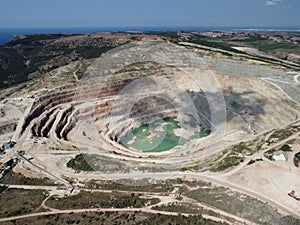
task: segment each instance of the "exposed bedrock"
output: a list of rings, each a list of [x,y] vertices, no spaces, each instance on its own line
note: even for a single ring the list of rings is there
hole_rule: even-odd
[[[41,132],[41,136],[44,137],[49,137],[49,133],[52,128],[54,123],[55,123],[56,117],[58,113],[58,111],[56,111],[56,112],[52,114],[48,121],[47,121],[45,125],[42,129]]]
[[[56,127],[55,132],[58,138],[61,138],[66,136],[66,133],[64,133],[65,127],[66,126],[70,127],[72,125],[68,125],[68,123],[67,123],[69,118],[72,113],[73,110],[73,106],[68,107],[66,110],[64,110]],[[73,123],[72,121],[71,124]],[[69,122],[70,124],[70,121]]]
[[[55,109],[53,109],[51,110],[43,116],[42,117],[42,118],[36,121],[34,125],[31,129],[33,136],[42,137],[48,137],[48,133],[50,130],[55,120],[55,118],[56,112],[54,116],[53,116]]]
[[[41,96],[33,105],[32,109],[28,116],[26,117],[23,125],[22,128],[21,134],[23,133],[32,122],[35,119],[39,118],[42,114],[48,110],[50,110],[52,114],[53,112],[53,108],[59,105],[72,102],[74,98],[74,89],[69,90],[59,91],[56,93],[55,91],[52,93]],[[50,114],[45,114],[46,118],[45,119],[41,118],[40,119],[43,124],[49,119]],[[41,136],[40,133],[33,134],[40,136]],[[41,129],[41,127],[39,124],[39,129]]]
[[[162,98],[158,96],[149,96],[144,98],[138,99],[136,101],[131,108],[124,108],[121,111],[118,106],[116,110],[110,113],[112,117],[120,116],[120,119],[113,121],[113,123],[109,124],[109,128],[110,132],[108,132],[110,139],[120,142],[134,129],[139,127],[145,124],[150,124],[157,120],[163,119],[169,117],[176,117],[180,125],[187,129],[192,127],[196,130],[200,130],[205,129],[209,130],[211,127],[210,122],[210,113],[208,104],[206,98],[200,97],[192,93],[189,93],[189,98],[195,103],[192,105],[193,109],[178,108],[176,104],[173,104],[175,100],[169,97],[168,99]],[[190,113],[194,110],[194,114]]]
[[[24,123],[22,127],[21,134],[25,131],[25,129],[29,126],[33,119],[34,119],[40,116],[44,111],[44,106],[42,105],[40,105],[36,107],[25,119]]]

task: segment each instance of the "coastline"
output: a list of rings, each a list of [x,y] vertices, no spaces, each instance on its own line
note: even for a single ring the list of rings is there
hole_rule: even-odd
[[[258,28],[244,27],[213,27],[188,26],[190,27],[174,26],[163,27],[155,26],[112,26],[108,27],[60,27],[56,28],[54,27],[40,28],[36,27],[20,28],[0,28],[0,46],[2,46],[9,42],[13,40],[14,36],[20,35],[51,34],[55,33],[68,34],[90,34],[100,32],[127,32],[131,33],[156,32],[176,31],[197,32],[227,31],[238,32],[249,32],[253,31],[270,32],[300,32],[300,28],[291,27],[293,28],[285,27],[272,28],[268,27],[264,28],[256,27]]]

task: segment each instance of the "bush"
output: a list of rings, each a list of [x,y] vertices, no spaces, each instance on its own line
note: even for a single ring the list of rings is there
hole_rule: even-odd
[[[299,167],[300,159],[300,152],[299,152],[295,154],[294,159],[294,165],[297,167]]]
[[[279,149],[286,152],[287,151],[292,151],[290,146],[287,144],[285,144]]]
[[[67,167],[71,168],[78,172],[83,171],[94,171],[94,170],[90,165],[85,159],[85,155],[84,154],[80,154],[78,155],[73,159],[72,159],[67,163]]]

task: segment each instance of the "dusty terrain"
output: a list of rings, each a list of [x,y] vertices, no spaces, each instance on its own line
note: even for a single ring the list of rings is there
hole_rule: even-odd
[[[283,214],[297,217],[300,213],[300,203],[286,194],[294,189],[300,195],[300,172],[293,162],[294,154],[300,151],[299,132],[300,101],[299,72],[293,68],[297,66],[295,62],[279,61],[275,63],[239,53],[232,52],[232,56],[228,57],[228,51],[222,50],[215,56],[215,50],[198,44],[183,42],[176,44],[160,40],[151,36],[148,40],[134,41],[106,52],[96,59],[80,59],[47,72],[41,77],[4,89],[1,93],[0,146],[12,140],[17,142],[15,147],[4,156],[0,155],[0,160],[16,156],[18,151],[24,151],[24,156],[18,155],[20,161],[13,170],[30,177],[46,176],[67,186],[73,178],[79,183],[100,179],[109,180],[150,178],[154,180],[161,180],[177,177],[183,177],[187,180],[205,180],[241,192],[270,203]],[[156,153],[149,153],[136,149],[124,147],[121,142],[132,130],[160,118],[170,117],[175,116],[182,127],[175,132],[186,138],[203,129],[211,130],[210,136],[202,138],[194,138],[168,151]],[[78,173],[66,164],[80,153],[86,155],[85,159],[94,171],[82,171]],[[287,143],[291,146],[292,152],[285,153],[288,160],[281,162],[272,161],[265,156],[265,152],[275,149],[279,154],[281,146]],[[291,135],[268,140],[276,130],[295,128]],[[263,56],[259,50],[246,47],[235,48],[253,54],[259,57]],[[241,143],[251,143],[250,147],[234,152],[232,147]],[[58,44],[63,43],[76,42],[76,36],[57,40]],[[126,41],[126,36],[119,36],[121,44]],[[263,159],[250,165],[249,160]],[[221,170],[220,163],[226,165]]]

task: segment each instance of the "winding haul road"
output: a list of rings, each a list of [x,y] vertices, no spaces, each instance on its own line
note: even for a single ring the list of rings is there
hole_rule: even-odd
[[[25,215],[11,217],[5,218],[0,219],[0,222],[5,222],[13,220],[30,218],[34,217],[43,216],[53,215],[62,214],[79,213],[92,212],[121,212],[125,213],[132,212],[141,212],[153,214],[157,214],[158,213],[163,215],[176,216],[180,214],[181,215],[188,216],[193,215],[195,214],[189,214],[172,212],[160,211],[153,210],[149,208],[122,208],[118,209],[114,208],[104,208],[106,209],[100,208],[102,209],[96,208],[89,208],[87,209],[82,209],[64,210],[60,210],[45,212],[34,213]],[[213,216],[206,215],[202,215],[202,217],[206,219],[210,219],[219,222],[230,222]],[[248,224],[250,225],[254,224],[254,223],[244,220],[244,224]]]
[[[43,208],[50,211],[44,212],[32,213],[24,215],[10,217],[4,218],[0,218],[0,222],[36,217],[41,216],[60,214],[92,212],[141,212],[155,214],[159,213],[165,215],[170,215],[175,216],[180,214],[186,216],[196,215],[197,214],[185,213],[171,212],[167,211],[155,210],[151,208],[155,206],[167,205],[174,202],[178,201],[172,197],[169,197],[170,193],[162,192],[154,192],[132,191],[127,191],[95,189],[92,190],[88,189],[80,189],[85,191],[98,192],[109,193],[114,192],[125,193],[129,194],[134,193],[142,194],[144,196],[149,196],[159,198],[160,202],[154,205],[147,206],[140,208],[95,208],[73,209],[64,210],[48,207],[46,204],[47,200],[54,195],[56,191],[60,191],[57,186],[44,186],[22,185],[6,185],[10,188],[29,189],[35,190],[39,189],[51,191],[51,194],[45,198],[41,204],[40,208]],[[186,203],[190,203],[198,207],[200,207],[208,211],[212,211],[218,214],[224,218],[215,217],[215,216],[204,214],[202,214],[202,218],[208,219],[219,222],[224,222],[230,224],[235,224],[231,220],[238,222],[240,224],[252,225],[256,224],[248,220],[229,213],[219,209],[217,209],[201,203],[193,199],[183,196],[183,201]]]
[[[296,218],[300,219],[299,212],[291,210],[288,206],[283,203],[276,200],[276,198],[271,198],[248,188],[244,186],[234,183],[229,182],[223,179],[218,175],[212,175],[204,173],[194,172],[171,172],[167,171],[165,172],[148,173],[138,172],[132,172],[129,174],[100,174],[89,174],[90,179],[102,178],[100,179],[118,180],[131,178],[138,179],[147,178],[151,177],[157,179],[182,178],[189,180],[195,179],[213,183],[219,186],[223,186],[231,189],[238,192],[246,194],[253,197],[269,203],[275,207],[283,213],[287,215],[291,215]],[[88,175],[84,173],[75,174],[70,171],[60,171],[59,177],[63,176],[76,178],[79,179],[85,179]],[[244,163],[236,170],[233,171],[237,172],[240,168],[241,169],[248,164]],[[299,135],[300,135],[300,132],[297,132],[288,139],[290,139]],[[270,149],[275,147],[282,142],[270,146]],[[67,213],[71,211],[63,211],[60,213]],[[31,164],[33,163],[31,161],[25,160]],[[69,185],[65,183],[67,187]],[[226,172],[224,175],[226,176]]]

